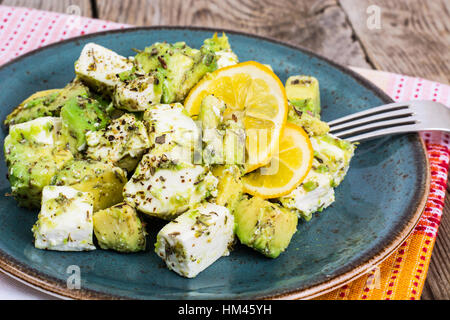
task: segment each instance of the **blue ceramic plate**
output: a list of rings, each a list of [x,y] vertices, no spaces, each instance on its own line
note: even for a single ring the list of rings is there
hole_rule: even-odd
[[[422,211],[428,188],[427,157],[422,143],[417,134],[409,134],[374,141],[360,145],[353,160],[347,177],[336,191],[336,203],[307,223],[301,223],[287,251],[275,260],[268,259],[244,246],[237,246],[230,256],[222,258],[194,279],[185,279],[168,270],[153,251],[153,244],[160,224],[151,224],[147,252],[135,254],[121,254],[110,251],[97,250],[92,252],[54,252],[34,249],[31,228],[39,212],[19,208],[13,198],[6,196],[0,197],[0,267],[9,274],[36,287],[57,295],[74,298],[216,299],[267,298],[310,298],[330,290],[362,274],[381,261],[400,245],[414,227]],[[94,34],[58,43],[32,52],[0,68],[0,86],[1,120],[26,97],[39,90],[62,87],[74,77],[74,63],[86,43],[93,41],[126,56],[134,54],[131,48],[143,48],[157,41],[185,41],[191,46],[200,47],[204,39],[212,35],[213,30],[158,27],[132,29]],[[392,101],[378,89],[349,70],[305,50],[267,39],[228,31],[231,44],[241,61],[253,60],[271,65],[283,83],[290,74],[309,74],[319,78],[324,120],[329,120]],[[81,289],[73,290],[66,288],[71,265],[79,266],[81,273]],[[0,165],[0,186],[2,196],[10,192],[9,183],[5,177],[7,170],[3,160]],[[1,134],[2,145],[6,133],[3,127]]]

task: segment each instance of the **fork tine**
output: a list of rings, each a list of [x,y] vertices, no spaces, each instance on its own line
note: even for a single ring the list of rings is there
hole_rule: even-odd
[[[385,128],[393,128],[401,126],[399,125],[404,125],[415,124],[417,121],[417,119],[413,117],[407,117],[405,118],[397,119],[381,121],[353,128],[335,133],[341,137],[346,136],[371,132]]]
[[[375,115],[374,114],[383,112],[392,111],[398,109],[405,109],[409,108],[409,103],[392,103],[390,104],[389,104],[373,108],[346,116],[340,118],[329,122],[328,123],[329,126],[333,126],[356,119],[367,116]]]
[[[358,142],[369,139],[379,137],[384,135],[400,133],[417,132],[417,126],[413,124],[409,124],[409,125],[398,126],[390,128],[385,128],[353,136],[348,137],[344,137],[344,139],[350,142]],[[342,138],[342,136],[339,132],[339,134],[335,134],[336,137],[341,138]]]
[[[413,114],[413,111],[408,108],[404,109],[396,110],[392,111],[388,111],[380,114],[377,114],[360,118],[356,118],[356,120],[346,122],[335,125],[330,126],[330,132],[335,132],[341,130],[348,129],[354,127],[360,126],[371,123],[375,124],[383,120],[387,120],[391,118],[397,118],[397,121],[410,118]]]

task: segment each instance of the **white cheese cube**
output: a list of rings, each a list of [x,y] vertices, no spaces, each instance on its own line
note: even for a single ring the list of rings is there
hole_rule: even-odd
[[[336,137],[330,134],[328,134],[321,136],[313,136],[310,140],[317,159],[321,160],[323,164],[327,166],[333,178],[333,186],[337,186],[341,183],[349,168],[350,161],[354,154],[355,145],[345,140]]]
[[[284,207],[294,210],[306,220],[310,220],[313,213],[323,210],[335,201],[335,194],[332,185],[333,178],[328,172],[320,173],[313,169],[311,169],[303,183],[287,195],[280,198],[280,201]]]
[[[125,114],[119,118],[114,120],[104,129],[96,131],[89,131],[85,134],[88,147],[86,151],[86,156],[91,159],[99,161],[107,161],[113,164],[129,171],[134,170],[143,154],[150,146],[150,142],[145,125],[142,121],[137,120],[133,114]]]
[[[159,81],[155,78],[150,76],[141,76],[127,82],[121,82],[116,86],[113,98],[114,103],[118,108],[133,112],[142,111],[146,111],[151,105],[160,103],[162,91],[160,86],[155,84]]]
[[[123,72],[131,72],[133,69],[133,63],[128,59],[119,55],[111,50],[94,43],[87,43],[84,47],[79,58],[75,63],[75,73],[84,81],[98,90],[103,91],[112,92],[116,85],[120,83],[120,79],[117,75]]]
[[[40,117],[32,120],[11,126],[9,134],[13,140],[18,141],[25,140],[29,143],[34,144],[46,145],[51,146],[55,146],[57,139],[57,135],[61,127],[62,123],[60,118],[54,117]]]
[[[81,192],[71,187],[63,186],[47,186],[43,188],[42,199],[42,206],[36,223],[32,229],[35,239],[35,248],[62,251],[76,251],[95,250],[93,243],[93,222],[92,218],[93,212],[93,199],[90,194]]]
[[[155,246],[155,251],[165,262],[168,268],[185,277],[192,278],[209,266],[222,256],[229,254],[229,248],[234,240],[234,218],[227,208],[214,204],[206,203],[198,206],[184,213],[161,229],[157,236],[157,242]]]
[[[222,50],[215,53],[217,57],[217,65],[218,69],[237,64],[238,62],[238,58],[236,54],[230,50]]]
[[[159,156],[149,153],[143,157],[131,179],[124,187],[124,200],[131,205],[135,207],[140,211],[146,214],[168,220],[173,219],[181,213],[197,204],[208,197],[217,195],[217,187],[218,179],[205,167],[188,163],[177,163],[163,154]]]
[[[188,114],[184,108],[179,102],[174,104],[165,104],[155,105],[144,113],[144,118],[149,124],[150,140],[154,148],[151,152],[155,155],[165,153],[168,158],[179,162],[196,163],[194,158],[194,151],[198,150],[200,156],[198,160],[201,161],[201,135],[200,130],[196,123]]]

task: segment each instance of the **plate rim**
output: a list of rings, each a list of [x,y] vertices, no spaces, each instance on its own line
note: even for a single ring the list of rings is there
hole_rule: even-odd
[[[386,259],[392,252],[396,250],[413,231],[419,221],[427,200],[431,178],[425,144],[419,134],[412,135],[420,142],[421,148],[426,166],[424,183],[417,187],[420,199],[415,207],[415,211],[412,217],[399,233],[391,241],[375,254],[365,261],[360,262],[349,271],[343,273],[301,290],[297,289],[290,290],[280,293],[264,295],[256,295],[248,299],[311,299],[331,291],[361,276]],[[39,52],[71,42],[75,42],[99,36],[140,31],[163,30],[222,32],[263,40],[294,49],[323,61],[354,79],[362,86],[369,90],[386,103],[390,103],[394,101],[381,89],[367,79],[349,68],[331,60],[306,48],[273,38],[236,30],[224,28],[214,28],[194,26],[155,25],[151,26],[131,27],[102,31],[79,36],[60,41],[35,49],[15,58],[0,66],[0,71],[11,65],[18,64],[22,60]],[[0,250],[0,271],[25,284],[51,295],[66,299],[133,299],[129,297],[84,288],[73,290],[67,288],[64,282],[54,277],[37,272],[32,268],[17,261],[6,253]]]

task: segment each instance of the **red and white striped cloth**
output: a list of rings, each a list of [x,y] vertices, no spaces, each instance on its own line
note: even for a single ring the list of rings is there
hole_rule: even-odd
[[[449,133],[437,133],[425,132],[420,134],[426,143],[431,168],[431,188],[425,211],[413,234],[389,259],[380,265],[382,282],[381,288],[369,288],[365,285],[367,281],[374,274],[369,274],[322,297],[324,299],[419,299],[422,290],[443,210],[450,155],[449,151],[450,137]],[[0,6],[0,65],[34,49],[62,40],[81,35],[99,31],[131,27],[127,25],[66,14],[54,13],[25,8]],[[402,101],[418,99],[434,100],[450,106],[450,86],[418,78],[383,72],[372,71],[354,68],[355,70],[375,83],[396,101]],[[0,298],[5,295],[0,292]]]

